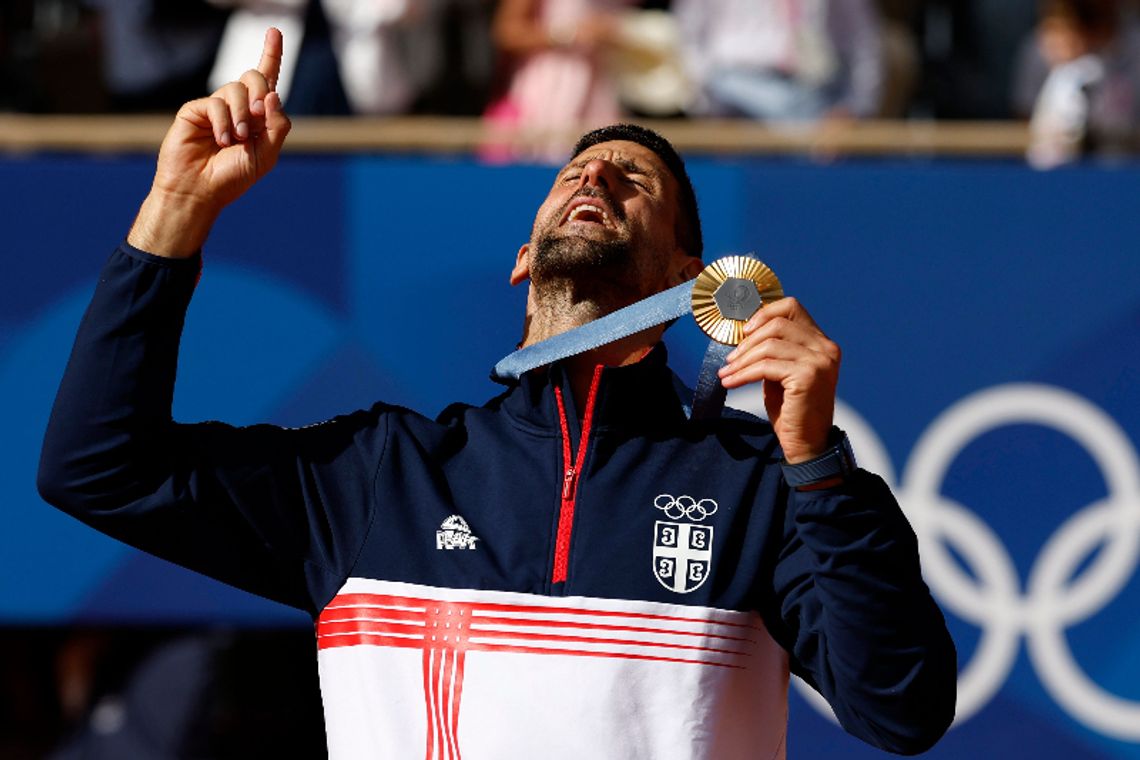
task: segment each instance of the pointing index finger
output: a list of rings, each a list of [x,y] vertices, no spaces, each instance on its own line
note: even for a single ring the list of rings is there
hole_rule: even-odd
[[[267,80],[271,92],[275,90],[281,66],[283,43],[282,33],[276,27],[270,27],[266,33],[262,53],[257,69]]]

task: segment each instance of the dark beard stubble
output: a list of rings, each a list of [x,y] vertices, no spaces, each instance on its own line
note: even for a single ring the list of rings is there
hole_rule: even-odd
[[[601,315],[622,307],[639,298],[640,283],[631,243],[627,240],[587,240],[576,237],[564,237],[547,234],[537,239],[532,262],[532,280],[542,300],[546,296],[561,300],[557,294],[570,295],[572,300],[593,302]]]
[[[532,276],[539,281],[550,282],[567,279],[577,281],[601,278],[611,279],[615,277],[622,279],[631,266],[631,246],[629,240],[588,240],[577,237],[564,237],[548,232],[537,240],[532,265]]]

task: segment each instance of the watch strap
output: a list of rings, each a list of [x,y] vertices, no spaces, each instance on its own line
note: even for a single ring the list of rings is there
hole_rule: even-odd
[[[837,427],[833,427],[831,434],[832,445],[820,455],[810,460],[793,464],[785,460],[781,461],[781,467],[787,483],[796,488],[814,485],[837,478],[846,478],[858,467],[846,433]]]

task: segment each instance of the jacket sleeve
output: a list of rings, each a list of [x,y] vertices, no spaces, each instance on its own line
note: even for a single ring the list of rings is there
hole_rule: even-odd
[[[921,577],[916,537],[886,484],[878,476],[859,470],[842,487],[812,491],[789,490],[782,546],[773,576],[774,635],[791,653],[791,668],[828,700],[842,726],[849,732],[882,749],[907,755],[927,751],[947,730],[956,711],[957,655],[942,614]]]
[[[153,256],[123,244],[115,251],[102,272],[91,304],[84,317],[49,420],[40,462],[38,486],[43,499],[88,524],[131,545],[243,589],[314,613],[335,593],[362,546],[374,507],[373,479],[383,452],[384,410],[378,407],[304,429],[287,429],[266,425],[238,428],[219,423],[179,424],[170,419],[178,351],[185,311],[200,273],[200,259],[174,260]]]

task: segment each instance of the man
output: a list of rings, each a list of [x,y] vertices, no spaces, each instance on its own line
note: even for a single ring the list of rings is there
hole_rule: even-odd
[[[868,0],[675,0],[671,5],[681,31],[681,48],[690,80],[696,84],[696,96],[688,112],[705,116],[742,116],[767,122],[808,121],[831,119],[872,118],[879,114],[884,78],[882,31],[876,4]]]
[[[162,145],[154,184],[126,241],[109,260],[81,329],[47,431],[38,485],[47,500],[103,531],[182,565],[310,612],[315,617],[330,754],[336,758],[706,758],[783,757],[789,668],[824,693],[849,732],[896,752],[922,752],[944,732],[953,717],[956,674],[954,647],[919,573],[915,538],[882,480],[860,470],[819,468],[819,457],[839,443],[831,424],[840,352],[790,298],[762,309],[721,374],[726,387],[764,379],[770,424],[741,413],[703,422],[686,418],[657,327],[530,373],[481,408],[454,405],[434,421],[388,403],[301,430],[171,422],[170,409],[181,324],[199,272],[198,253],[218,212],[272,168],[290,126],[273,87],[280,57],[280,33],[270,30],[259,67],[208,98],[184,105]],[[525,343],[560,333],[693,276],[700,268],[700,226],[684,165],[664,140],[644,130],[620,126],[585,136],[537,213],[531,239],[518,253],[511,282],[530,282]],[[818,477],[801,477],[812,461]]]

